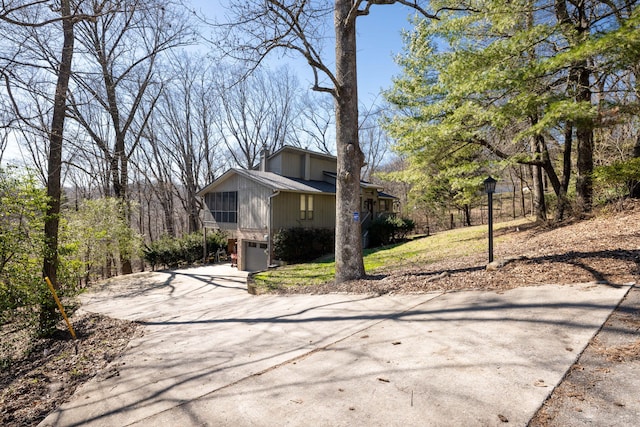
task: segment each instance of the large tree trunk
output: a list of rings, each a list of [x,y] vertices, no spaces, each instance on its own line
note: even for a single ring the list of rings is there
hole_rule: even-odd
[[[573,141],[573,123],[569,121],[565,125],[564,139],[563,162],[563,170],[562,187],[566,195],[568,191],[570,182],[572,166],[571,162],[571,158]]]
[[[533,184],[533,210],[537,221],[547,221],[546,206],[544,195],[543,170],[541,163],[544,157],[543,151],[544,147],[544,140],[542,136],[538,135],[531,140],[531,152],[533,157],[537,163],[531,168]],[[537,116],[531,117],[531,122],[535,125],[538,121]]]
[[[630,197],[640,199],[640,180],[637,179],[629,181],[628,185],[630,192]],[[633,152],[633,158],[640,158],[640,132],[637,137]]]
[[[59,262],[58,251],[59,218],[60,212],[62,152],[64,125],[66,111],[68,87],[70,78],[74,45],[73,19],[71,15],[70,0],[61,0],[61,7],[63,34],[63,45],[58,73],[49,141],[48,173],[47,182],[47,194],[49,198],[44,226],[46,247],[44,256],[43,269],[44,276],[49,278],[56,289],[58,289],[57,270]],[[39,324],[41,333],[45,335],[51,333],[55,328],[57,318],[53,296],[48,295],[43,301],[41,308]]]
[[[546,205],[544,196],[543,177],[543,171],[542,167],[538,165],[534,165],[532,168],[533,180],[533,208],[535,216],[537,221],[547,221],[546,209]]]
[[[356,51],[356,35],[355,14],[349,18],[352,4],[351,0],[335,0],[334,20],[336,39],[336,132],[337,160],[336,223],[335,254],[336,271],[335,282],[339,283],[364,277],[365,273],[362,255],[362,247],[361,224],[359,220],[360,204],[360,175],[364,160],[364,156],[359,146],[358,133],[358,113]]]
[[[594,164],[593,159],[594,144],[593,133],[593,120],[584,118],[576,122],[577,156],[577,176],[576,185],[577,203],[579,211],[584,212],[588,212],[592,210],[593,188],[593,176],[592,178]],[[591,73],[588,62],[585,60],[579,62],[574,69],[577,77],[576,103],[592,103],[592,97],[591,83],[590,81]],[[587,5],[583,2],[579,2],[576,7],[578,14],[578,20],[576,24],[576,28],[578,35],[578,43],[583,41],[589,35],[590,25],[587,15]]]
[[[590,120],[585,119],[578,122],[576,128],[577,150],[577,170],[576,189],[578,209],[583,212],[588,212],[592,210],[593,188],[593,152],[594,148],[593,133],[593,126]],[[591,102],[591,91],[588,85],[590,72],[585,67],[580,73],[580,85],[578,97],[578,102]]]

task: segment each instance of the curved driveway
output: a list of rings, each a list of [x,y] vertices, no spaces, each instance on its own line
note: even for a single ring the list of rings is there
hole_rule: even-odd
[[[136,321],[144,325],[144,335],[133,340],[122,356],[112,363],[108,371],[76,391],[73,399],[46,418],[42,425],[69,426],[155,426],[388,425],[505,425],[525,425],[629,289],[595,284],[520,288],[502,293],[476,291],[383,296],[349,295],[252,296],[246,292],[246,275],[226,264],[174,271],[141,274],[126,282],[116,282],[83,298],[83,310]]]

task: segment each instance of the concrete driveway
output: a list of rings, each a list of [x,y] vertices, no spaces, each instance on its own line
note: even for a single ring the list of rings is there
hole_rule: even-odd
[[[251,296],[246,292],[245,274],[225,264],[142,275],[125,285],[112,285],[83,298],[83,310],[140,322],[144,327],[144,336],[134,339],[121,357],[113,362],[108,371],[75,392],[73,399],[46,418],[41,425],[70,426],[172,426],[373,425],[396,426],[505,425],[525,425],[630,288],[591,284],[521,288],[501,293],[478,291],[373,297],[362,295]]]

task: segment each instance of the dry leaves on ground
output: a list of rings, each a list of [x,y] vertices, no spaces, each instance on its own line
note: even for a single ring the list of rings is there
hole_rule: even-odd
[[[634,203],[626,211],[600,215],[592,219],[554,228],[535,227],[527,230],[507,230],[506,239],[495,246],[496,259],[520,257],[495,271],[487,271],[485,255],[452,258],[428,265],[417,265],[397,271],[383,271],[374,277],[338,285],[328,284],[287,290],[287,292],[323,293],[336,292],[365,293],[406,293],[471,289],[498,290],[548,283],[571,283],[601,281],[617,284],[637,282],[640,272],[640,203]],[[4,426],[36,426],[49,412],[68,399],[77,387],[96,375],[117,375],[113,368],[105,369],[124,349],[131,338],[141,330],[134,323],[88,314],[76,314],[72,320],[78,336],[78,341],[72,341],[61,323],[59,336],[45,340],[31,340],[28,334],[13,325],[5,325],[0,332],[3,343],[12,341],[13,345],[0,347],[0,360],[4,360],[15,351],[26,353],[0,372],[0,424]],[[614,358],[608,363],[619,363],[630,358],[638,358],[639,342],[634,340],[607,349]],[[143,274],[132,278],[129,283],[136,288],[154,285],[150,276]],[[626,314],[625,322],[640,322],[640,312]],[[101,284],[109,287],[110,280]]]

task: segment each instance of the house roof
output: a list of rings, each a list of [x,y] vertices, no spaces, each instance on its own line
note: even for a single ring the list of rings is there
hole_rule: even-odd
[[[330,160],[337,161],[337,157],[329,154],[313,151],[309,150],[288,145],[284,145],[279,149],[269,155],[268,158],[274,157],[283,151],[291,151],[308,154],[315,157],[325,158]]]
[[[301,179],[285,177],[272,172],[264,172],[253,170],[238,169],[236,172],[265,186],[272,188],[273,190],[280,191],[306,192],[311,193],[330,193],[335,194],[336,190],[335,185],[322,181],[305,180]]]
[[[378,193],[378,198],[391,199],[398,199],[398,197],[394,196],[384,192],[380,191]]]
[[[285,191],[309,193],[322,193],[335,194],[337,188],[333,184],[322,181],[307,180],[291,178],[279,175],[272,172],[266,172],[236,168],[231,168],[213,182],[199,191],[196,195],[201,196],[208,192],[235,174],[242,176],[271,189],[275,191]]]
[[[360,184],[362,188],[370,188],[377,189],[381,190],[383,187],[379,185],[375,184],[362,180],[361,179]],[[323,174],[330,177],[334,179],[337,179],[337,174],[333,172],[325,171],[324,170]]]

